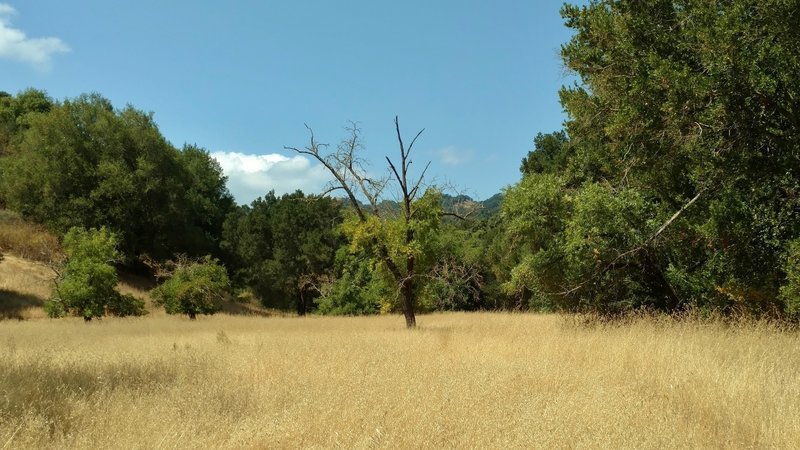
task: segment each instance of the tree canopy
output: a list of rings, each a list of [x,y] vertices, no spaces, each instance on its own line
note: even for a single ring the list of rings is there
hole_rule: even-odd
[[[327,197],[307,196],[300,191],[278,197],[272,192],[231,214],[226,221],[223,245],[231,261],[235,280],[255,293],[266,307],[293,309],[301,316],[314,307],[314,299],[320,295],[319,286],[327,281],[333,266],[337,249],[344,243],[339,226],[342,220],[341,201]]]
[[[185,146],[182,151],[177,150],[161,135],[151,115],[129,106],[116,111],[109,101],[97,94],[83,95],[73,100],[53,104],[33,91],[25,91],[13,99],[17,116],[17,134],[8,155],[0,159],[0,194],[7,206],[28,218],[62,232],[74,226],[89,227],[107,226],[118,234],[123,254],[134,257],[145,253],[157,258],[170,258],[174,253],[202,254],[217,253],[222,224],[234,201],[225,186],[225,178],[218,163],[209,156],[207,151],[195,146]]]
[[[787,281],[783,267],[789,244],[800,235],[798,192],[800,188],[800,161],[798,157],[798,62],[800,55],[797,14],[793,2],[736,0],[729,2],[669,1],[608,1],[593,1],[585,6],[566,5],[561,12],[575,35],[561,48],[565,64],[581,81],[561,90],[561,100],[568,114],[569,162],[556,171],[531,169],[521,183],[510,191],[504,210],[513,231],[530,251],[514,270],[514,281],[547,298],[550,303],[578,309],[622,310],[640,306],[671,310],[690,305],[742,312],[777,312],[786,308],[777,295]]]

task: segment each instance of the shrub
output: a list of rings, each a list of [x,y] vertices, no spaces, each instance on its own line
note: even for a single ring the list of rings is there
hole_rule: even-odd
[[[115,290],[118,280],[116,270],[112,264],[120,258],[117,248],[117,239],[115,234],[105,228],[87,230],[83,228],[74,227],[65,235],[63,245],[67,259],[63,270],[56,281],[53,295],[46,305],[46,310],[51,317],[58,317],[70,314],[83,317],[87,322],[95,317],[101,317],[108,313],[119,316],[140,315],[145,313],[143,302],[129,296],[123,296]]]
[[[337,261],[339,276],[328,285],[322,296],[316,299],[318,313],[325,315],[350,316],[375,314],[380,313],[385,299],[393,297],[391,290],[381,277],[377,275],[374,262],[362,254],[354,255],[344,249],[337,253]]]
[[[207,257],[197,261],[182,260],[177,263],[171,277],[151,292],[156,304],[163,306],[168,314],[186,314],[191,319],[195,319],[197,314],[213,314],[219,310],[222,302],[230,290],[230,283],[225,268],[219,264],[218,260]]]
[[[147,314],[145,307],[145,301],[130,294],[121,294],[111,298],[106,307],[108,313],[118,317],[131,316],[137,316]]]
[[[786,258],[784,265],[784,269],[786,273],[786,280],[780,291],[780,297],[784,304],[788,314],[795,318],[800,318],[800,239],[796,239],[790,243]]]

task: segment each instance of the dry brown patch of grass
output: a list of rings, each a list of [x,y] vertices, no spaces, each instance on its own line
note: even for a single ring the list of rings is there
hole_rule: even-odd
[[[45,264],[20,258],[12,255],[6,254],[0,262],[0,319],[6,318],[19,319],[41,318],[46,316],[43,307],[45,299],[49,296],[55,273]]]
[[[40,225],[25,221],[16,214],[6,210],[0,210],[0,252],[8,252],[23,258],[40,262],[47,262],[59,260],[62,256],[59,239]]]
[[[156,306],[149,292],[156,286],[156,282],[150,277],[123,271],[118,271],[119,281],[117,285],[117,291],[124,295],[130,295],[145,301],[145,308],[148,312],[148,314],[165,315],[163,308]]]
[[[57,261],[63,257],[57,237],[47,231],[44,227],[24,221],[16,214],[6,210],[0,210],[0,284],[0,319],[23,319],[46,317],[43,307],[44,301],[49,295],[55,274],[45,263]]]
[[[107,319],[86,325],[75,319],[0,323],[0,432],[0,445],[16,448],[66,447],[87,448],[549,448],[790,448],[800,441],[800,340],[798,334],[762,324],[732,326],[697,322],[672,322],[644,319],[621,326],[576,326],[555,315],[480,314],[422,315],[419,330],[405,330],[399,317],[343,318],[265,318],[220,315],[192,321],[177,317]]]

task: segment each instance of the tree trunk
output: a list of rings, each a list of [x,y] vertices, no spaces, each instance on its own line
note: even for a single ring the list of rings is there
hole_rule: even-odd
[[[407,328],[416,328],[416,323],[414,307],[414,287],[411,277],[402,282],[401,287],[401,292],[403,304],[403,310]]]
[[[415,267],[415,255],[409,254],[406,259],[406,276],[403,280],[401,286],[401,292],[403,299],[403,307],[407,328],[415,328],[416,324],[415,311],[416,295],[414,283]],[[406,227],[406,245],[410,246],[414,238],[414,232],[409,223],[411,218],[410,203],[409,195],[405,195],[405,199],[406,213],[405,217]]]
[[[190,320],[196,320],[196,313],[194,311],[190,311],[188,314]]]
[[[683,303],[672,285],[669,281],[657,262],[649,252],[646,252],[645,257],[646,264],[650,267],[652,275],[654,276],[666,294],[669,299],[669,303],[663,302],[661,306],[663,310],[673,312],[677,310],[679,306]]]
[[[299,316],[305,316],[306,312],[306,305],[305,300],[302,289],[300,289],[298,299],[297,312]]]

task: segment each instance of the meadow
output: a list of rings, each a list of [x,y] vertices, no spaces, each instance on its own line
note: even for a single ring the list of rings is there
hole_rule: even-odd
[[[406,330],[401,317],[325,318],[256,317],[221,314],[196,320],[160,315],[123,319],[107,318],[86,324],[80,319],[0,321],[0,448],[635,448],[792,448],[800,441],[800,341],[799,334],[761,323],[726,324],[708,321],[643,318],[623,324],[588,324],[559,315],[483,313],[421,315],[418,330]]]

